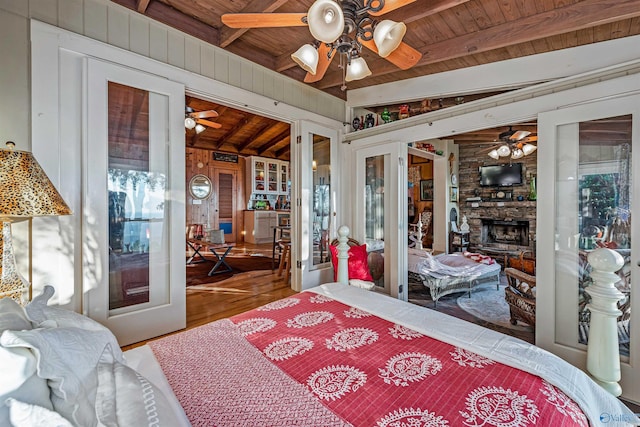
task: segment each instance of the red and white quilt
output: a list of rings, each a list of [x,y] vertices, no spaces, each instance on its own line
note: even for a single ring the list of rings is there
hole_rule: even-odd
[[[533,426],[588,426],[587,419],[578,406],[561,391],[539,377],[443,342],[336,301],[326,296],[305,292],[231,318],[244,336],[275,365],[305,387],[333,412],[353,426],[502,426],[506,427]]]

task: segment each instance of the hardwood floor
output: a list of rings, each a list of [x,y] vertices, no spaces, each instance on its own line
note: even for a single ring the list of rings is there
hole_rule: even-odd
[[[276,265],[276,271],[264,270],[253,271],[237,274],[226,280],[206,285],[191,286],[186,288],[186,330],[217,320],[235,315],[258,307],[273,301],[296,294],[284,280],[284,276],[278,277]],[[234,247],[230,255],[251,254],[261,254],[271,257],[272,243],[259,245],[244,244]],[[122,347],[123,351],[143,345],[149,340]],[[207,257],[213,256],[205,251],[201,251]]]

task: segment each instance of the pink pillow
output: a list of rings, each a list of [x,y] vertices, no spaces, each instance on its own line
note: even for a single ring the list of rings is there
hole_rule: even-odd
[[[348,253],[349,258],[348,261],[348,279],[355,279],[367,281],[373,281],[369,268],[367,260],[368,254],[367,255],[366,245],[350,247]],[[332,245],[330,247],[332,258],[332,262],[334,269],[334,281],[337,281],[337,265],[338,261],[337,254],[337,247]]]

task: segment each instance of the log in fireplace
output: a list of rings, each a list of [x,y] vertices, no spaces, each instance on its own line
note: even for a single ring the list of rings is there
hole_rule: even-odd
[[[508,219],[504,220],[490,219],[482,218],[481,244],[485,245],[498,244],[503,244],[523,246],[529,246],[529,221],[523,220],[512,220]]]

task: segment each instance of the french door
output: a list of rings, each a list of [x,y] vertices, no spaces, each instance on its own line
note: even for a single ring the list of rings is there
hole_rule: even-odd
[[[614,286],[625,296],[618,303],[617,331],[621,366],[621,382],[623,397],[640,403],[640,346],[638,316],[639,292],[633,290],[639,286],[639,221],[632,214],[640,201],[640,175],[634,172],[640,163],[640,96],[636,95],[594,102],[540,114],[538,123],[539,135],[538,250],[539,264],[552,267],[538,270],[536,343],[584,369],[586,365],[586,352],[589,335],[591,314],[587,305],[590,301],[589,288],[593,281],[589,255],[595,248],[606,247],[620,254],[625,262],[622,269],[617,272],[619,279]],[[543,233],[546,228],[555,233]]]
[[[297,153],[294,174],[299,187],[292,188],[294,197],[297,201],[293,208],[296,230],[292,256],[294,282],[294,289],[300,290],[333,281],[333,271],[329,246],[332,240],[337,237],[338,220],[337,207],[339,179],[337,155],[338,131],[315,123],[302,121],[299,125],[300,143],[292,147],[292,153]]]
[[[89,59],[87,65],[87,133],[83,174],[86,188],[83,204],[83,263],[84,313],[108,327],[117,337],[120,345],[127,345],[186,327],[184,233],[185,226],[184,189],[184,87],[180,84],[135,70],[95,60]]]
[[[406,228],[407,207],[406,170],[407,145],[399,143],[388,143],[356,150],[355,207],[353,226],[351,231],[354,238],[367,245],[369,267],[376,276],[380,275],[375,282],[377,290],[406,301],[408,297],[406,268],[401,268],[406,262],[407,235]]]

